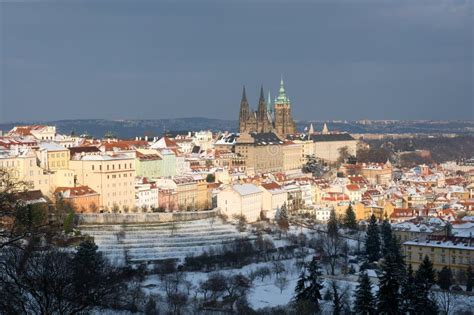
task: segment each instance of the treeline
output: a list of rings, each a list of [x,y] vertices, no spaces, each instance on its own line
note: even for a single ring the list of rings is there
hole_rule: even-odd
[[[396,159],[397,152],[415,152],[415,150],[425,150],[430,151],[431,155],[425,157],[412,153],[408,153],[401,157],[399,162],[408,166],[415,164],[427,163],[434,162],[439,163],[470,158],[474,156],[474,136],[470,135],[451,137],[422,137],[395,139],[371,140],[366,140],[370,147],[369,149],[359,149],[357,153],[357,160],[361,162],[386,162],[387,158]]]

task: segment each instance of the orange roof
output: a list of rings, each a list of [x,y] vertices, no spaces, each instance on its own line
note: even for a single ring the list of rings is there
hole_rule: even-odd
[[[57,187],[55,191],[55,194],[61,193],[65,198],[70,198],[77,197],[94,194],[99,194],[88,186],[77,186],[75,187]]]
[[[280,185],[275,182],[270,182],[272,183],[265,183],[261,185],[261,186],[267,190],[271,190],[280,189],[281,187]]]
[[[349,190],[354,191],[360,190],[360,189],[359,185],[355,184],[349,184],[347,186],[346,184],[346,188]]]
[[[148,146],[148,142],[143,140],[118,140],[120,141],[108,142],[104,142],[100,145],[107,151],[114,150],[112,149],[117,148],[123,150],[128,150],[141,147],[146,147]]]

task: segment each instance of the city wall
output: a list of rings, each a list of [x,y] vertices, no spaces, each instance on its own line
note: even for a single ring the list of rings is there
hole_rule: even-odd
[[[162,223],[178,221],[188,221],[204,219],[216,216],[218,212],[217,208],[212,210],[200,211],[172,212],[168,213],[129,213],[125,214],[121,213],[99,213],[77,214],[78,223],[79,225],[98,224],[129,224],[152,223]]]

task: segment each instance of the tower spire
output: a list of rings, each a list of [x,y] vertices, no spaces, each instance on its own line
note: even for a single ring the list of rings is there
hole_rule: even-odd
[[[244,84],[242,94],[242,98],[241,102],[247,102],[246,91],[245,86]]]
[[[263,85],[261,85],[260,95],[259,102],[263,102],[263,103],[265,102],[264,95]]]

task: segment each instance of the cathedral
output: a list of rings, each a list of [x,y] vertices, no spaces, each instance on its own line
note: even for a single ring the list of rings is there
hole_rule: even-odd
[[[251,111],[247,100],[245,86],[243,89],[239,118],[239,133],[250,133],[254,132],[259,133],[264,133],[273,132],[283,138],[287,135],[296,133],[296,125],[291,115],[291,110],[290,101],[286,94],[283,79],[281,79],[279,93],[272,106],[269,93],[267,102],[265,101],[263,87],[261,88],[257,111]]]

